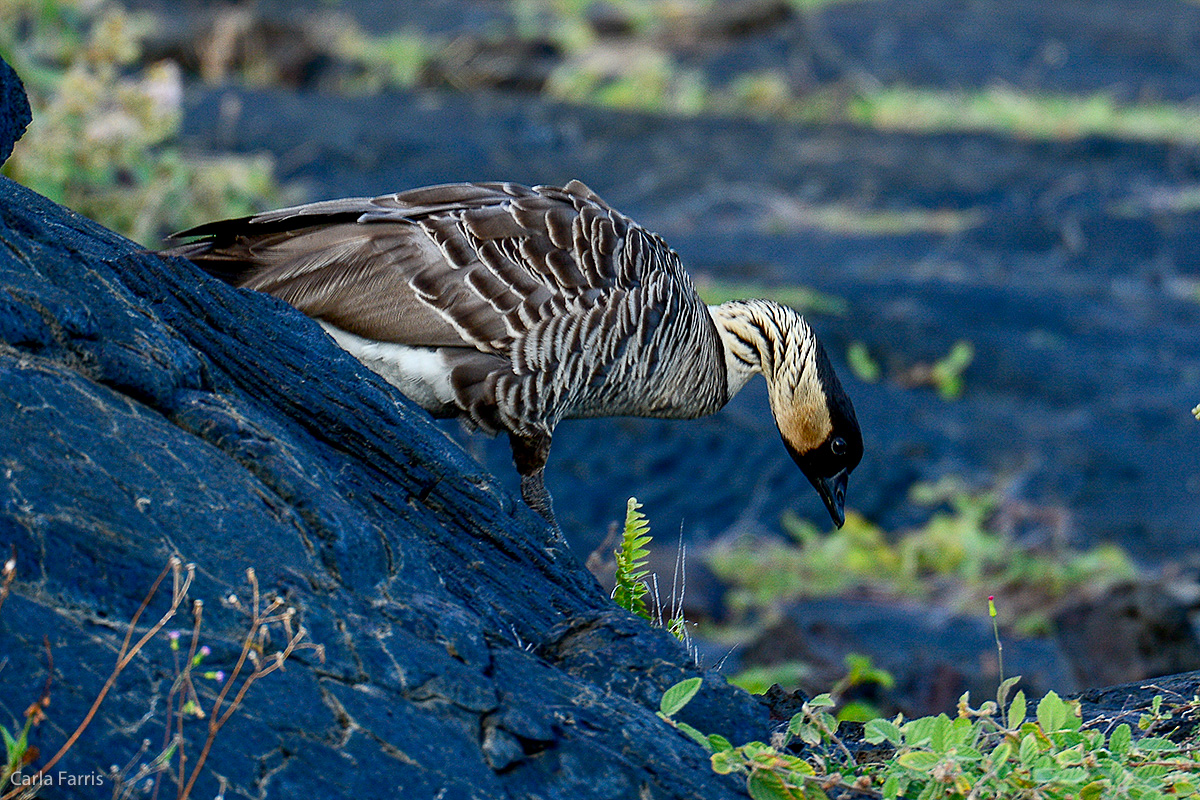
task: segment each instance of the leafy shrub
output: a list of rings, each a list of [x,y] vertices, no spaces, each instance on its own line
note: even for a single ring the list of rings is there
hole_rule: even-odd
[[[18,0],[0,5],[0,48],[25,81],[34,114],[33,122],[4,167],[5,174],[28,187],[145,245],[156,245],[171,232],[217,218],[247,214],[276,203],[278,194],[269,157],[201,156],[184,153],[175,143],[181,123],[182,84],[179,66],[167,60],[139,68],[140,41],[149,24],[145,16],[133,15],[113,4],[80,0]]]
[[[699,690],[699,679],[690,679],[668,689],[661,700],[659,717],[709,751],[713,770],[719,773],[744,775],[750,796],[756,800],[816,800],[835,788],[869,791],[886,799],[927,800],[934,798],[1040,798],[1046,800],[1099,800],[1103,798],[1200,798],[1200,752],[1157,735],[1137,738],[1129,725],[1122,723],[1109,732],[1084,726],[1078,701],[1064,700],[1051,691],[1037,703],[1034,719],[1027,719],[1028,704],[1022,691],[1007,701],[1018,677],[1002,683],[996,698],[977,709],[969,706],[969,694],[960,698],[954,719],[945,714],[911,720],[875,718],[863,725],[863,740],[878,747],[874,752],[839,736],[840,723],[828,712],[833,703],[827,694],[809,700],[773,743],[752,742],[736,747],[719,735],[707,735],[673,718]],[[1153,705],[1157,714],[1162,701],[1159,696]]]

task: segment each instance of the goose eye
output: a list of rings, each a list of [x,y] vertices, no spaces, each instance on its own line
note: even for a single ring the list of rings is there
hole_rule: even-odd
[[[830,446],[832,453],[839,456],[845,454],[847,447],[847,443],[843,438],[837,437],[831,441]]]

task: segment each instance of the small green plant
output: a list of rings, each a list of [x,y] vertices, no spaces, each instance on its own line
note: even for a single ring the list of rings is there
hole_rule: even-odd
[[[992,626],[997,650],[998,668],[998,673],[1002,683],[1004,679],[1003,652],[1003,644],[1000,636],[997,618],[998,614],[996,608],[994,596],[988,596],[988,611]]]
[[[0,725],[0,737],[3,741],[5,750],[4,760],[0,765],[0,793],[7,789],[11,778],[40,755],[37,748],[29,746],[28,737],[33,727],[45,719],[44,710],[50,701],[50,683],[53,673],[52,657],[47,643],[47,680],[39,698],[24,711],[25,721],[18,733],[10,732],[7,727]],[[0,608],[11,592],[11,587],[16,575],[16,560],[15,555],[5,561],[0,578]]]
[[[878,710],[872,705],[862,700],[843,701],[843,696],[850,690],[862,686],[876,685],[885,690],[895,688],[895,678],[887,671],[875,666],[871,657],[850,652],[845,658],[847,673],[834,685],[829,694],[838,706],[837,719],[841,721],[865,721],[878,716]]]
[[[694,115],[702,112],[709,104],[709,88],[702,72],[682,68],[664,54],[652,51],[640,53],[616,65],[597,65],[586,61],[570,60],[556,68],[548,79],[544,91],[554,98],[572,103],[649,112]]]
[[[615,558],[615,584],[612,597],[619,606],[649,621],[653,626],[666,629],[673,635],[695,656],[687,623],[683,611],[683,600],[686,589],[686,548],[681,539],[678,547],[669,605],[665,605],[659,593],[658,576],[648,570],[649,545],[651,541],[649,522],[641,510],[641,504],[631,497],[627,500],[626,517],[619,544],[613,554]],[[653,597],[653,608],[648,607],[646,597]]]
[[[705,734],[673,718],[699,690],[699,679],[690,679],[666,690],[658,716],[709,751],[713,770],[719,773],[744,775],[750,796],[758,800],[811,800],[830,797],[825,791],[833,788],[865,791],[889,800],[1005,798],[1040,798],[1044,800],[1100,800],[1104,798],[1200,798],[1200,752],[1162,737],[1147,736],[1135,741],[1130,725],[1122,723],[1109,733],[1083,725],[1078,701],[1064,700],[1052,691],[1038,701],[1033,719],[1027,719],[1028,706],[1023,691],[1007,700],[1019,678],[1011,678],[1000,684],[996,699],[973,709],[966,694],[960,699],[954,719],[945,714],[909,720],[876,718],[864,723],[863,740],[884,750],[884,758],[856,756],[839,733],[840,723],[829,711],[835,701],[827,694],[811,699],[789,723],[786,733],[769,743],[751,742],[734,748],[724,737]],[[1162,697],[1154,700],[1155,713],[1161,717]]]
[[[753,694],[763,694],[773,685],[777,684],[785,688],[794,688],[813,678],[813,669],[811,665],[800,661],[784,661],[763,665],[757,665],[746,668],[729,677],[728,682]]]
[[[616,583],[613,593],[613,600],[621,607],[648,620],[651,616],[644,599],[650,590],[646,580],[649,573],[646,560],[649,555],[648,545],[652,538],[649,533],[649,523],[644,514],[640,513],[641,504],[631,497],[627,502],[626,516],[620,545],[615,552],[616,564]]]

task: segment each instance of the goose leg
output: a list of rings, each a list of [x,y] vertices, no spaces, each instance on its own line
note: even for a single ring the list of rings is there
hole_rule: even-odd
[[[521,477],[521,492],[524,502],[547,521],[551,525],[555,545],[565,545],[565,540],[553,513],[551,496],[544,484],[544,468],[550,449],[551,437],[545,434],[525,437],[510,432],[509,437],[515,465]]]
[[[539,468],[530,474],[521,476],[521,491],[523,499],[527,505],[550,523],[554,528],[558,528],[552,507],[552,499],[544,484],[544,468]]]

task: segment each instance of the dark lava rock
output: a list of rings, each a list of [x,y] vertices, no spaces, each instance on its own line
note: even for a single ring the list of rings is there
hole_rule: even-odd
[[[1200,643],[1189,619],[1189,610],[1164,585],[1148,583],[1113,587],[1098,598],[1082,600],[1057,612],[1053,618],[1057,639],[1071,658],[1076,676],[1095,685],[1111,685],[1156,676],[1200,670]]]
[[[4,60],[0,58],[0,164],[7,160],[16,141],[21,137],[32,118],[30,106],[20,78]]]
[[[45,682],[44,635],[53,656],[52,705],[31,740],[47,758],[69,734],[99,692],[133,613],[170,555],[198,565],[190,596],[205,600],[201,642],[212,647],[202,669],[232,671],[247,619],[227,598],[245,592],[244,570],[254,567],[263,590],[282,597],[326,654],[323,664],[306,650],[249,690],[244,706],[220,732],[193,797],[218,794],[217,772],[229,783],[224,796],[396,798],[730,798],[744,796],[737,780],[712,773],[705,752],[654,716],[663,689],[698,672],[676,640],[617,609],[571,553],[550,554],[546,526],[429,422],[427,416],[333,344],[312,321],[267,296],[231,290],[180,259],[163,259],[11,182],[0,180],[0,552],[14,551],[19,576],[0,614],[0,722],[13,731]],[[111,764],[146,763],[159,749],[138,753],[141,740],[163,741],[164,699],[175,675],[167,642],[155,640],[121,675],[97,717],[56,769],[78,775],[106,774]],[[766,711],[755,699],[706,673],[704,689],[681,718],[737,741],[767,736]],[[206,723],[189,719],[182,725],[193,761]],[[63,784],[46,797],[93,797],[97,789]],[[208,708],[220,685],[197,678],[200,702]],[[159,597],[146,614],[155,619],[166,607]]]
[[[1141,681],[1085,691],[1075,696],[1080,700],[1083,719],[1095,727],[1108,733],[1122,723],[1129,724],[1135,736],[1148,735],[1165,736],[1177,742],[1183,742],[1191,738],[1200,718],[1196,698],[1200,696],[1200,671],[1161,677],[1152,681]],[[1162,697],[1162,715],[1145,730],[1140,728],[1139,722],[1145,715],[1153,718],[1152,710],[1155,697]]]

